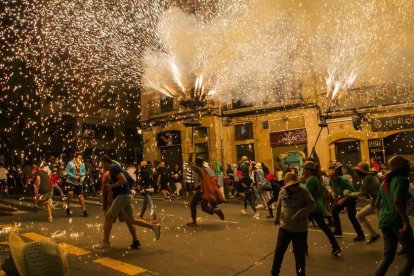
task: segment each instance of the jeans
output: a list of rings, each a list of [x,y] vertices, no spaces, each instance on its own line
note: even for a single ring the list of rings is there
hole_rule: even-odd
[[[376,213],[376,208],[370,204],[369,204],[366,206],[357,213],[356,217],[361,224],[367,229],[371,236],[375,236],[378,235],[369,222],[366,218],[367,216],[372,215]]]
[[[346,207],[348,215],[348,217],[352,224],[354,229],[358,236],[364,236],[361,226],[356,218],[356,210],[357,200],[355,199],[348,199],[340,206],[336,205],[333,209],[332,214],[334,221],[335,233],[342,234],[341,221],[340,223],[339,213]]]
[[[61,197],[65,197],[64,196],[63,192],[60,186],[56,184],[56,185],[52,187],[52,195],[54,194],[54,190],[56,189]]]
[[[215,203],[214,205],[213,203],[211,207],[209,204],[209,202],[202,199],[202,192],[200,189],[196,189],[192,197],[189,206],[190,204],[191,216],[193,221],[195,222],[197,217],[196,211],[197,212],[196,208],[199,202],[200,204],[201,202],[201,207],[203,211],[211,215],[214,214],[214,210],[216,207]]]
[[[249,188],[245,190],[244,205],[244,209],[247,209],[247,203],[248,201],[250,205],[254,212],[256,213],[256,209],[254,201],[254,190],[250,188]]]
[[[296,267],[296,271],[297,275],[305,276],[305,254],[307,239],[307,232],[292,232],[287,230],[280,227],[279,230],[274,257],[271,274],[274,275],[279,275],[284,255],[289,246],[289,245],[292,240],[293,247],[293,251],[295,259]]]
[[[267,203],[267,205],[270,217],[271,216],[273,216],[273,213],[272,204],[278,201],[278,194],[277,196],[273,196]]]
[[[316,223],[319,227],[322,230],[329,240],[331,244],[333,250],[339,248],[339,245],[333,234],[331,230],[325,222],[323,212],[314,212],[316,213],[312,213],[309,215],[309,219],[315,221]]]
[[[144,192],[143,197],[144,199],[142,207],[140,214],[140,217],[144,217],[145,211],[146,213],[147,206],[149,206],[151,211],[151,214],[150,214],[152,218],[155,218],[156,216],[155,210],[155,206],[152,201],[150,192]]]
[[[399,241],[405,250],[406,249],[407,254],[406,256],[406,260],[403,266],[402,266],[398,275],[403,276],[410,276],[414,268],[414,239],[412,230],[408,233],[403,236],[399,236],[399,228],[394,229],[382,229],[381,228],[384,242],[384,255],[382,259],[379,264],[375,273],[376,276],[381,276],[385,275],[389,267],[392,263],[395,257],[397,249],[398,243]]]

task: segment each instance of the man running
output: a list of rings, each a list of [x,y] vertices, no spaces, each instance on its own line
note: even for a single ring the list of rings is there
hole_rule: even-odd
[[[345,208],[347,209],[348,217],[357,235],[353,240],[356,241],[364,241],[365,237],[361,226],[356,218],[356,212],[357,198],[353,197],[346,196],[347,192],[348,193],[356,192],[355,188],[346,180],[342,176],[342,164],[337,161],[329,171],[330,181],[330,185],[334,194],[336,200],[335,205],[333,209],[332,214],[334,221],[334,225],[335,229],[334,234],[336,236],[342,236],[342,232],[341,223],[339,215],[341,211]]]
[[[134,208],[132,202],[133,196],[123,170],[118,162],[114,161],[107,156],[103,156],[101,159],[102,166],[104,170],[108,170],[110,174],[110,180],[111,184],[107,184],[108,191],[112,191],[114,199],[111,205],[105,214],[104,229],[104,236],[103,241],[99,244],[93,247],[97,249],[103,249],[111,247],[110,240],[110,236],[112,225],[121,213],[127,223],[144,227],[153,230],[157,241],[160,237],[161,228],[159,224],[151,224],[141,219],[134,218]]]
[[[332,255],[338,256],[341,251],[341,249],[331,230],[325,222],[324,220],[323,207],[323,197],[325,188],[322,183],[321,174],[319,168],[315,162],[311,161],[306,161],[303,166],[303,176],[306,182],[305,184],[306,188],[311,194],[316,204],[315,208],[309,216],[309,218],[317,223],[319,227],[324,233],[329,240],[331,244],[332,248]]]
[[[105,171],[102,176],[102,204],[104,213],[106,214],[106,213],[112,204],[113,200],[113,192],[107,189],[107,185],[110,184],[110,175],[109,171]],[[138,240],[136,231],[134,227],[131,223],[125,221],[121,213],[118,217],[118,218],[120,222],[125,222],[132,237],[133,241],[130,247],[130,249],[138,249],[141,245],[140,241]]]
[[[203,164],[204,160],[200,157],[197,157],[195,161],[195,166],[188,162],[191,166],[195,182],[195,190],[192,198],[190,202],[190,205],[192,222],[188,223],[187,222],[187,226],[197,226],[197,217],[196,210],[198,203],[201,203],[202,210],[210,215],[217,214],[221,220],[224,220],[224,214],[217,206],[218,201],[224,202],[224,198],[222,194],[221,194],[217,185],[211,178]],[[218,200],[217,196],[221,196],[222,198]]]
[[[372,215],[376,213],[375,204],[380,184],[379,179],[370,172],[368,163],[360,162],[354,169],[358,175],[363,181],[359,192],[350,193],[348,196],[358,197],[361,196],[365,196],[370,199],[370,203],[367,205],[357,213],[356,217],[361,224],[366,228],[370,234],[370,237],[368,241],[368,245],[372,243],[379,239],[380,235],[375,231],[369,222],[365,217]]]
[[[70,206],[71,200],[73,196],[77,196],[81,205],[83,212],[83,216],[86,217],[88,216],[88,211],[87,213],[85,202],[84,203],[83,191],[81,183],[81,179],[85,177],[86,173],[85,165],[82,161],[82,153],[76,153],[74,159],[69,162],[66,167],[67,179],[66,181],[69,185],[69,190],[67,196],[67,201],[66,214],[71,217],[72,212]]]
[[[150,215],[150,219],[151,223],[157,223],[157,219],[155,210],[155,206],[152,201],[151,196],[151,195],[154,191],[153,183],[152,174],[150,167],[148,165],[147,161],[142,161],[140,165],[139,177],[138,178],[139,189],[141,193],[141,194],[144,198],[143,204],[139,218],[143,219],[147,208],[147,206],[149,206],[151,211]]]

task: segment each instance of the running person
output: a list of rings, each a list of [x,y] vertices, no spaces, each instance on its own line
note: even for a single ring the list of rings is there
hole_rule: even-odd
[[[104,170],[108,170],[110,173],[110,178],[111,184],[107,184],[108,191],[112,191],[114,199],[110,207],[105,214],[104,229],[104,236],[103,241],[99,244],[94,246],[94,248],[103,249],[110,247],[110,234],[112,227],[112,225],[116,220],[121,213],[125,221],[133,225],[141,226],[153,230],[154,233],[157,240],[159,240],[161,228],[159,224],[152,224],[140,219],[134,218],[134,208],[132,202],[133,195],[129,186],[123,170],[118,163],[107,156],[103,156],[101,159],[102,166]]]
[[[152,174],[151,170],[146,161],[142,161],[140,165],[140,170],[138,175],[139,182],[138,180],[139,188],[140,192],[141,190],[141,194],[144,198],[143,204],[139,218],[143,219],[147,208],[147,206],[149,206],[151,211],[150,215],[151,223],[157,223],[157,219],[155,210],[155,206],[151,198],[151,195],[154,191],[152,176]]]
[[[88,214],[84,200],[81,182],[81,179],[86,175],[86,171],[84,163],[82,161],[82,153],[76,153],[75,158],[69,162],[66,167],[67,178],[66,183],[69,184],[69,190],[67,196],[67,203],[66,214],[71,217],[72,212],[70,208],[71,199],[73,196],[77,196],[81,205],[83,212],[83,216],[87,218]]]
[[[329,240],[331,244],[332,248],[332,255],[337,256],[341,251],[341,249],[331,230],[325,222],[324,220],[323,205],[323,199],[325,187],[323,185],[320,171],[316,163],[312,161],[306,161],[303,166],[303,175],[306,181],[305,185],[307,190],[310,192],[315,202],[316,206],[315,208],[309,216],[309,218],[317,223],[319,227],[324,233]]]
[[[104,213],[106,214],[106,213],[110,207],[113,201],[113,192],[107,189],[107,185],[110,184],[110,175],[109,171],[105,171],[102,176],[102,204]],[[131,223],[125,221],[121,213],[118,217],[118,218],[120,222],[125,222],[132,237],[133,241],[130,247],[128,248],[133,249],[138,249],[141,245],[140,241],[138,240],[136,231],[134,227]]]

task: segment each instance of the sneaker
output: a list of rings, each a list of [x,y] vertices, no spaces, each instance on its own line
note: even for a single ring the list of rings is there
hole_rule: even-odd
[[[51,222],[53,222],[53,218],[52,217],[48,217],[48,221]]]
[[[248,212],[244,209],[240,211],[243,213],[241,214],[246,215],[247,213]]]
[[[111,247],[111,244],[108,242],[102,242],[104,241],[100,242],[100,243],[93,246],[94,249],[106,249]]]
[[[157,241],[158,240],[159,240],[161,232],[161,227],[158,223],[157,225],[155,225],[153,229],[152,229],[155,235]]]
[[[215,213],[218,215],[221,220],[224,220],[224,214],[221,209],[215,209]]]
[[[190,227],[194,227],[197,226],[197,222],[193,221],[194,222],[190,222],[186,224],[186,225]]]
[[[84,217],[88,217],[88,213],[85,209],[85,211],[83,211],[83,215]]]
[[[338,248],[334,248],[331,253],[332,253],[333,256],[339,256],[339,255],[341,252],[342,251],[340,247],[336,247]]]
[[[273,219],[275,217],[273,215],[269,215],[265,218],[269,219]]]
[[[368,240],[367,245],[369,245],[373,243],[379,239],[380,237],[381,236],[377,234],[377,235],[370,236],[372,237]]]
[[[130,247],[129,248],[129,249],[136,250],[140,248],[141,244],[139,240],[134,240]]]
[[[258,216],[260,216],[258,212],[256,212],[253,217],[253,218],[257,219],[261,218]]]
[[[67,216],[71,216],[72,212],[70,208],[66,208],[66,211],[65,209]]]
[[[363,241],[365,240],[365,236],[358,236],[352,240],[356,242]]]

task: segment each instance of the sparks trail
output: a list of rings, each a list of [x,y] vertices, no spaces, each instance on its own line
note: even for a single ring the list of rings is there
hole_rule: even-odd
[[[240,275],[245,272],[246,272],[255,266],[259,263],[263,261],[269,256],[273,254],[274,254],[275,251],[274,250],[270,252],[265,255],[261,258],[256,261],[255,263],[244,269],[234,274],[234,276]]]

